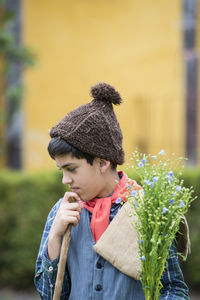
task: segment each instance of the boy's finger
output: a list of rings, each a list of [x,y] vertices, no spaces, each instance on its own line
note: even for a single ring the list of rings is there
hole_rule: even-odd
[[[73,192],[66,192],[64,195],[63,200],[68,202],[72,202],[74,201],[72,199],[76,200],[77,201],[81,200],[80,199],[80,197],[78,196],[79,195]],[[70,198],[71,198],[72,198],[71,200]]]
[[[76,203],[64,203],[63,208],[66,210],[77,210],[75,211],[81,212],[81,208],[78,202],[74,202]]]

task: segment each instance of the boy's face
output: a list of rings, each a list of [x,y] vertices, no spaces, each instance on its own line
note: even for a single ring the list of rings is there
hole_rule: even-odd
[[[63,171],[63,175],[62,184],[68,184],[72,191],[78,195],[82,201],[89,201],[97,197],[105,197],[104,193],[105,183],[101,171],[100,163],[100,159],[96,158],[94,160],[93,165],[91,165],[84,159],[77,159],[76,157],[72,157],[70,153],[62,156],[56,156],[55,159],[57,166]]]

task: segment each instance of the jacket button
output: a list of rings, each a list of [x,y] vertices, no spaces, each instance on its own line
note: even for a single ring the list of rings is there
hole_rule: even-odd
[[[97,262],[96,266],[99,270],[100,269],[103,267],[101,263],[99,262]]]
[[[95,288],[96,291],[101,291],[102,290],[102,286],[98,284],[97,284]]]

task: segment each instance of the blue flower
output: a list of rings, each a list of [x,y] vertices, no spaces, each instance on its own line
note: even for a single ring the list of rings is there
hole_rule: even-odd
[[[150,182],[149,180],[144,180],[144,182],[147,186]]]
[[[157,159],[157,157],[158,156],[154,155],[153,154],[152,159]]]
[[[144,164],[141,162],[139,162],[138,165],[140,167],[144,167]]]
[[[135,197],[134,196],[136,195],[136,191],[134,190],[131,191],[131,196]]]
[[[168,175],[165,177],[167,178],[169,182],[173,181],[173,177]]]
[[[141,160],[144,164],[146,161],[146,159],[144,158]]]
[[[158,176],[156,176],[152,178],[153,182],[155,182],[155,184],[158,180],[159,179]]]
[[[143,240],[140,240],[140,244],[143,244]]]
[[[150,182],[151,187],[154,187],[155,184],[152,182]]]
[[[134,206],[137,207],[137,202],[136,203],[135,201]]]
[[[163,214],[165,214],[168,210],[166,207],[163,207]]]
[[[179,193],[181,190],[181,186],[177,186],[176,189]]]
[[[144,255],[140,258],[144,261],[146,260],[146,259]]]
[[[176,195],[176,193],[173,193],[175,194],[171,195],[175,197]]]
[[[184,202],[182,200],[179,205],[180,208],[184,206]]]
[[[174,201],[172,197],[169,201],[169,202],[171,205]]]
[[[121,203],[122,199],[119,197],[118,197],[115,202],[117,204]]]
[[[165,152],[163,148],[159,153],[161,155],[165,155]]]
[[[167,173],[169,174],[167,175],[171,176],[174,176],[173,172],[171,171]]]

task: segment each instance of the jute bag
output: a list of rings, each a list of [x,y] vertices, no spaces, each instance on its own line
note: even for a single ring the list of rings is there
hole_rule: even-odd
[[[140,276],[139,272],[137,272],[141,270],[141,264],[139,256],[139,251],[137,239],[138,239],[137,232],[134,226],[134,221],[135,216],[131,214],[131,204],[127,201],[118,212],[106,230],[101,237],[94,246],[95,251],[104,258],[108,261],[115,267],[123,273],[138,280]]]
[[[132,208],[129,202],[127,201],[118,212],[106,230],[101,237],[94,246],[94,250],[101,256],[109,262],[116,268],[123,273],[139,281],[140,276],[139,271],[141,271],[141,263],[139,255],[138,238],[136,229],[134,225],[136,220],[136,216],[132,212]],[[190,249],[189,232],[188,225],[184,216],[180,224],[180,229],[177,238],[177,247],[179,252],[181,252],[186,257]]]

